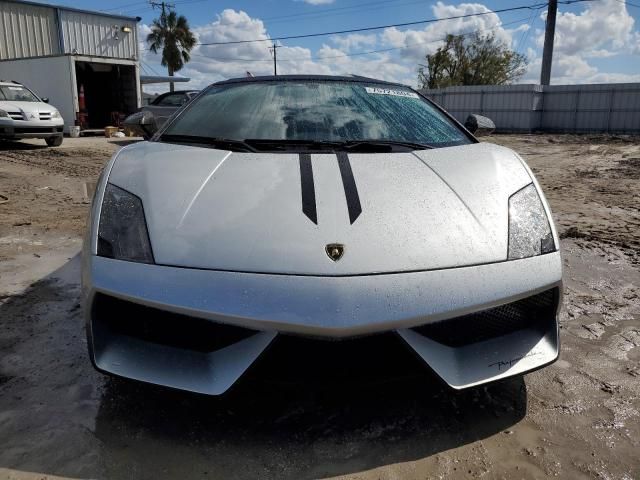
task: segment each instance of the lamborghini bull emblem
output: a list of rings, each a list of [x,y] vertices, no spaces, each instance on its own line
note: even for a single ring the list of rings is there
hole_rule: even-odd
[[[329,258],[335,262],[341,259],[344,253],[344,245],[335,243],[337,244],[329,244],[325,246],[325,251]]]

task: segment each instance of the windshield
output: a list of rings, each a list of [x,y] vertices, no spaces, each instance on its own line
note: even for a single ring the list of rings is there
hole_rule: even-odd
[[[32,94],[29,90],[22,86],[17,85],[15,86],[0,85],[0,100],[13,101],[41,102],[40,100]]]
[[[330,142],[334,143],[363,141],[400,142],[427,147],[459,145],[472,142],[463,131],[436,108],[413,91],[405,87],[342,81],[293,81],[289,80],[221,85],[212,87],[196,101],[164,131],[161,140],[175,139],[179,137],[224,139],[237,141],[256,140],[272,140],[282,142]]]

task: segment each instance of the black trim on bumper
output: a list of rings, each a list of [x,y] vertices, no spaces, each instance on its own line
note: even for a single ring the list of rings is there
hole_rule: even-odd
[[[156,344],[199,352],[213,352],[243,340],[257,333],[256,331],[240,327],[217,323],[203,319],[174,313],[146,306],[98,293],[94,299],[92,307],[92,321],[98,324],[112,335],[121,335]]]
[[[11,138],[44,138],[52,136],[59,136],[63,134],[64,126],[44,127],[18,127],[0,126],[0,137]]]
[[[532,296],[510,303],[486,310],[413,328],[416,332],[437,342],[452,347],[459,347],[487,340],[528,328],[538,329],[542,332],[547,330],[550,322],[555,320],[559,297],[559,292],[557,287]]]

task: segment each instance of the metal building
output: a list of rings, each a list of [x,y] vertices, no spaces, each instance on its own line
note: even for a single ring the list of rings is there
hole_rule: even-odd
[[[141,100],[137,24],[140,19],[53,5],[47,5],[25,0],[0,0],[0,79],[17,81],[26,85],[41,97],[48,97],[51,104],[59,109],[65,121],[65,132],[72,125],[79,125],[83,130],[100,128],[117,122],[119,118],[135,111],[141,106]]]

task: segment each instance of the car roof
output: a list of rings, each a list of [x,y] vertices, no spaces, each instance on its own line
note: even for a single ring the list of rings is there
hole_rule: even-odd
[[[158,97],[160,96],[171,94],[177,94],[186,93],[199,92],[199,90],[194,89],[191,89],[187,90],[174,90],[172,93],[171,91],[163,93],[158,95]],[[157,97],[153,97],[156,98],[158,98]]]
[[[3,86],[24,86],[24,85],[17,82],[10,81],[0,80],[0,85]]]
[[[340,82],[369,83],[375,83],[390,86],[409,88],[409,86],[403,84],[354,75],[346,76],[318,75],[271,75],[267,76],[243,77],[229,79],[214,83],[213,85],[221,85],[237,83],[263,83],[277,81],[324,81],[329,82],[333,81]]]

